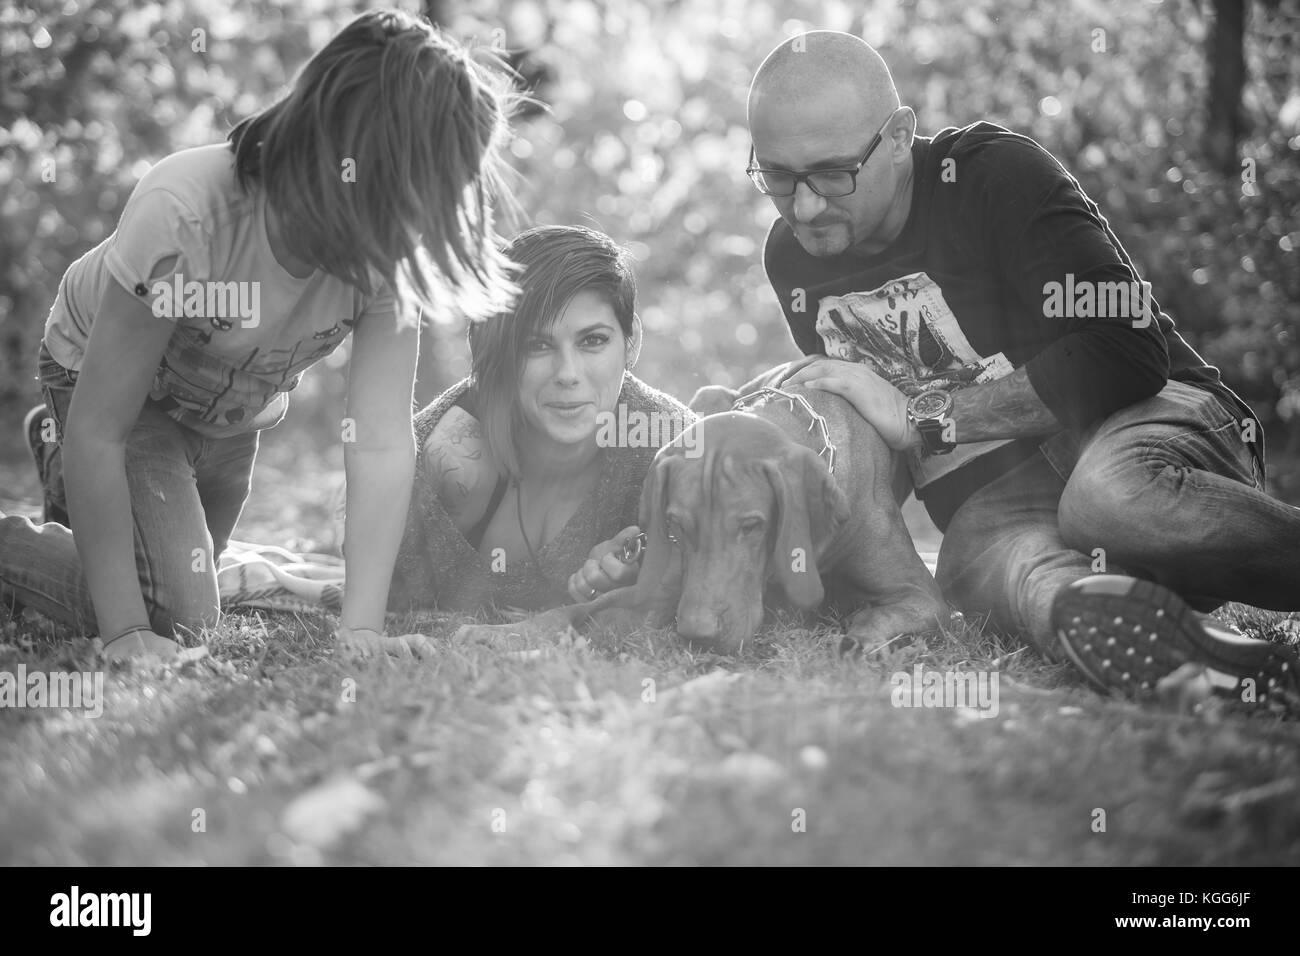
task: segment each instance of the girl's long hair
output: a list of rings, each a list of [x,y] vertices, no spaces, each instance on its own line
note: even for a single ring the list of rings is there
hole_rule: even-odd
[[[475,395],[485,440],[494,459],[511,477],[520,477],[515,437],[524,424],[520,408],[519,383],[529,340],[550,330],[569,301],[581,291],[592,291],[609,302],[626,340],[633,337],[636,294],[635,278],[627,252],[606,234],[580,226],[543,226],[521,233],[504,250],[509,259],[519,267],[519,297],[514,307],[470,328],[469,338]]]
[[[472,59],[469,51],[422,20],[399,10],[371,11],[357,17],[306,63],[287,96],[236,126],[229,135],[240,184],[247,192],[260,186],[281,220],[284,236],[294,255],[372,295],[380,278],[405,302],[445,314],[480,319],[506,308],[516,290],[510,279],[513,269],[498,249],[493,226],[493,200],[514,208],[498,153],[509,134],[509,117],[520,100],[506,74]]]

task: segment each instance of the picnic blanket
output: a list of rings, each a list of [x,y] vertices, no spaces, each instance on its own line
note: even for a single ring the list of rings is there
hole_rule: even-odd
[[[344,559],[333,555],[311,553],[299,554],[280,547],[230,540],[220,559],[217,574],[220,598],[223,608],[242,607],[288,612],[341,611],[344,582]]]

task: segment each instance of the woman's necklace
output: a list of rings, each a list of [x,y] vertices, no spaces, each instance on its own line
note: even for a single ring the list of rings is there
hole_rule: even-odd
[[[535,571],[539,576],[542,572],[539,561],[529,539],[524,523],[522,514],[521,483],[518,478],[514,480],[516,495],[516,507],[519,529],[533,565]]]
[[[537,555],[532,545],[526,530],[523,518],[522,509],[521,478],[513,478],[515,490],[516,506],[516,512],[519,529],[535,571],[538,576],[544,577]]]

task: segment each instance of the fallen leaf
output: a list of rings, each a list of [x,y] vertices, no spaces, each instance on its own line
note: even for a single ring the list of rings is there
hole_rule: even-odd
[[[381,797],[352,777],[340,777],[328,781],[300,795],[288,804],[282,815],[281,824],[285,833],[296,842],[324,849],[332,845],[344,836],[360,827],[367,816],[384,809],[386,803]]]
[[[815,745],[807,745],[801,749],[799,756],[802,763],[810,769],[817,770],[822,770],[828,765],[829,759],[827,754],[824,749]]]
[[[732,753],[722,760],[718,771],[720,776],[739,779],[751,784],[762,785],[773,783],[783,778],[786,774],[785,767],[773,760],[759,753]]]

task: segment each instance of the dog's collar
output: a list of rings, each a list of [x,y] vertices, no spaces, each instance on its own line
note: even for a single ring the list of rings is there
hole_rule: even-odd
[[[773,396],[789,402],[790,411],[794,413],[796,401],[807,412],[811,419],[808,431],[819,430],[823,446],[817,454],[826,460],[829,471],[833,476],[835,468],[836,448],[832,441],[825,418],[817,412],[804,396],[773,387],[762,387],[755,391],[741,397],[734,402],[732,410],[747,410],[749,405],[764,398]]]

